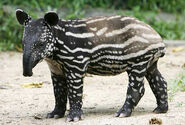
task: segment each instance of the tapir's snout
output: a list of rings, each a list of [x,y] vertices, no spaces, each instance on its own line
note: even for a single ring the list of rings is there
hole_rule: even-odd
[[[23,56],[23,75],[27,77],[29,77],[33,75],[33,74],[32,70],[33,66],[32,58],[30,53],[24,53]]]

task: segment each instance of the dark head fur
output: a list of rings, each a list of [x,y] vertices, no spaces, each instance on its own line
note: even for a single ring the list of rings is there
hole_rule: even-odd
[[[31,18],[27,13],[20,9],[17,9],[16,12],[16,16],[19,23],[24,26],[24,32],[22,41],[23,49],[23,75],[26,76],[32,76],[32,70],[38,63],[40,61],[45,58],[47,58],[51,57],[53,52],[55,48],[54,46],[55,42],[56,42],[53,34],[52,27],[53,26],[57,25],[59,19],[57,14],[54,12],[49,12],[44,15],[44,18],[34,19]]]

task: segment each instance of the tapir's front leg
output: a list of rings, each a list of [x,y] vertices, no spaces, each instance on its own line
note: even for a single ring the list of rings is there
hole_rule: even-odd
[[[68,97],[70,106],[70,110],[66,120],[69,121],[77,121],[83,118],[82,117],[83,112],[81,108],[82,108],[82,101],[83,85],[83,74],[79,72],[68,70],[64,73],[66,74],[66,78],[68,91]]]
[[[52,80],[54,89],[55,101],[55,106],[54,110],[50,113],[48,113],[47,118],[59,118],[64,117],[66,109],[67,99],[67,89],[66,78],[64,76],[53,74],[55,73],[51,73]]]

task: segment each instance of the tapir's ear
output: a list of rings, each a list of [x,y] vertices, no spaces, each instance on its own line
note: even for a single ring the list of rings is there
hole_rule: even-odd
[[[58,14],[55,12],[49,12],[44,15],[44,20],[51,26],[53,26],[57,24],[59,20]]]
[[[29,16],[27,13],[20,9],[17,9],[16,12],[16,17],[18,21],[21,25],[25,25],[23,24],[30,19],[32,18],[30,17]]]

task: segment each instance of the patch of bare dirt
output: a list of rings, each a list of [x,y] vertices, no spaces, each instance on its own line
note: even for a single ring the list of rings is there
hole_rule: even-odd
[[[54,97],[52,83],[51,85],[50,73],[46,63],[42,62],[35,67],[33,77],[28,78],[22,77],[22,54],[13,52],[4,52],[0,54],[0,120],[0,124],[5,125],[9,124],[16,125],[14,124],[23,125],[56,125],[67,124],[94,125],[98,124],[105,125],[118,125],[122,124],[129,125],[149,125],[152,118],[156,118],[161,120],[163,125],[185,125],[185,93],[181,92],[177,92],[174,97],[172,101],[169,101],[169,109],[168,113],[164,114],[155,114],[151,111],[156,107],[156,103],[155,98],[147,82],[145,82],[145,94],[133,112],[131,117],[123,118],[115,118],[114,114],[123,104],[125,99],[128,82],[127,74],[125,73],[115,76],[108,77],[96,76],[90,76],[85,78],[83,106],[84,113],[85,119],[76,123],[66,123],[65,118],[57,119],[45,119],[46,114],[53,110],[54,106]],[[168,48],[166,56],[160,59],[159,64],[159,68],[164,77],[169,81],[175,79],[176,75],[182,71],[182,67],[185,63],[185,51],[176,52],[172,52],[172,48]],[[35,83],[40,83],[40,81],[44,83],[41,88],[36,88],[24,87],[20,84]]]

